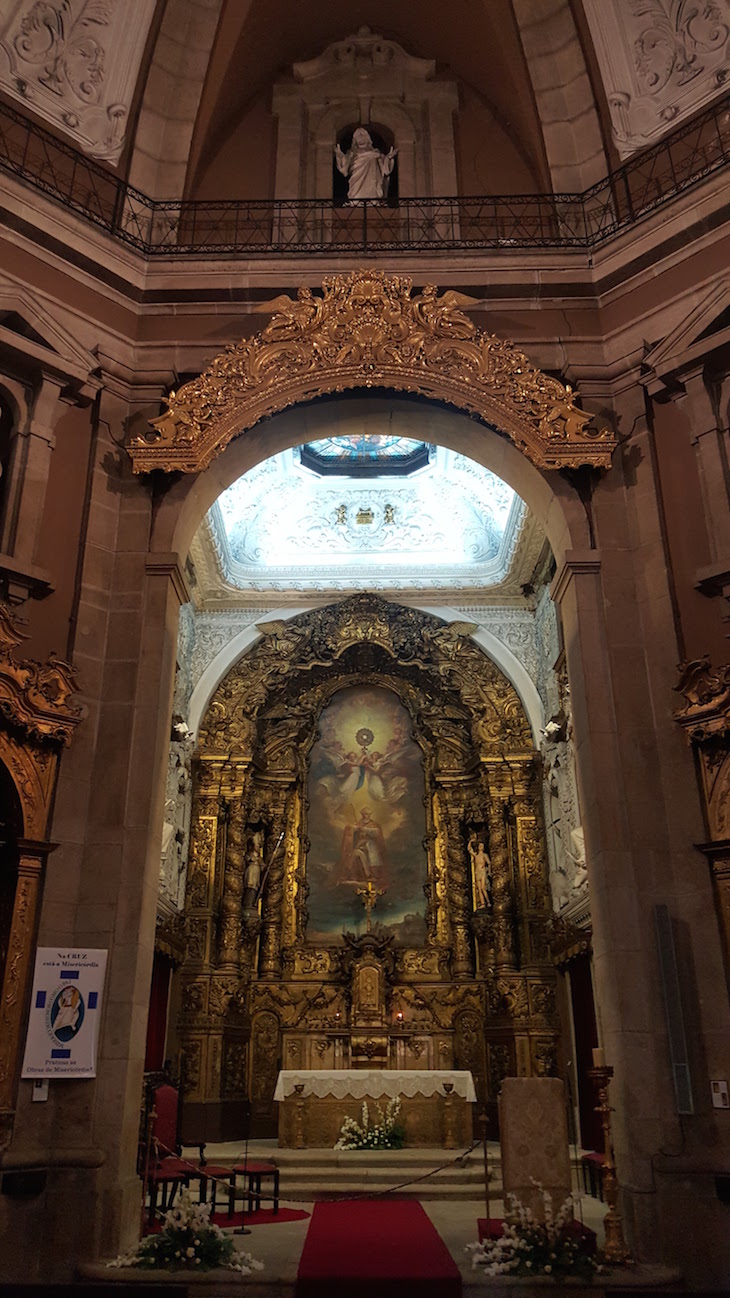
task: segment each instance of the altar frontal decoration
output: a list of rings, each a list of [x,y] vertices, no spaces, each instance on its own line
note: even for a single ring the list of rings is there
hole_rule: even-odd
[[[516,344],[477,328],[464,312],[478,308],[478,300],[452,290],[440,294],[433,284],[414,294],[411,278],[370,270],[324,277],[321,296],[302,285],[295,299],[283,294],[252,309],[273,317],[260,333],[226,348],[200,376],[168,395],[168,411],[152,421],[153,431],[133,438],[128,447],[136,473],[157,469],[195,473],[207,468],[235,436],[253,427],[260,419],[327,393],[366,388],[412,392],[453,405],[505,433],[537,468],[608,467],[617,442],[609,429],[592,426],[592,416],[578,408],[571,387],[536,369]]]
[[[36,957],[30,1016],[22,1074],[22,1078],[61,1077],[91,1078],[96,1076],[96,1060],[99,1022],[107,958],[107,950],[61,951],[54,948],[39,948]]]

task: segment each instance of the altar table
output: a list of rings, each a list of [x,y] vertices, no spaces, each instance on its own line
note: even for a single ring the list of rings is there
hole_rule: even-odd
[[[470,1105],[477,1100],[471,1072],[448,1070],[342,1070],[285,1070],[279,1073],[273,1100],[279,1102],[278,1138],[280,1147],[298,1148],[333,1147],[339,1138],[344,1117],[349,1116],[360,1122],[363,1102],[367,1102],[371,1123],[377,1115],[376,1104],[385,1109],[389,1099],[399,1096],[401,1100],[400,1118],[405,1128],[407,1146],[466,1148],[472,1141],[472,1123]]]

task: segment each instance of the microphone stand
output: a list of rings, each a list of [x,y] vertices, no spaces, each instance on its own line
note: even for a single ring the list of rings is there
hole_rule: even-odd
[[[248,1161],[249,1140],[251,1120],[251,1103],[247,1096],[246,1103],[246,1115],[245,1138],[244,1161],[246,1183],[249,1184]],[[250,1228],[245,1225],[245,1207],[247,1190],[244,1190],[244,1194],[241,1214],[242,1218],[241,1225],[233,1229],[233,1235],[249,1235],[252,1233]]]

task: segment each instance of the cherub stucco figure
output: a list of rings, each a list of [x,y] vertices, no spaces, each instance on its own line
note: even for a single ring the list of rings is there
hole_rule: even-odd
[[[387,179],[393,171],[397,151],[392,146],[387,154],[382,153],[374,144],[368,130],[362,126],[354,130],[350,149],[345,154],[338,143],[334,148],[336,166],[340,173],[348,179],[348,202],[367,200],[382,200],[387,194]]]

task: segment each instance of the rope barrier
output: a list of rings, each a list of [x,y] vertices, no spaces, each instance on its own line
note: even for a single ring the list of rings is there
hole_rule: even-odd
[[[443,1170],[459,1165],[464,1166],[465,1161],[481,1142],[476,1140],[461,1153],[419,1176],[410,1178],[384,1190],[369,1192],[354,1193],[347,1196],[353,1200],[381,1198],[427,1180]],[[194,1163],[182,1157],[159,1141],[154,1141],[158,1150],[162,1150],[166,1156],[174,1157],[177,1162],[190,1170],[191,1176],[208,1182],[223,1189],[228,1198],[231,1193],[231,1178],[234,1174],[232,1162],[228,1179],[206,1174],[207,1164]],[[149,1159],[150,1142],[148,1142],[143,1179],[143,1221],[145,1214],[145,1202],[150,1170]],[[271,1197],[254,1191],[247,1191],[245,1197],[261,1201]],[[280,1197],[279,1202],[288,1205],[296,1205],[301,1200],[290,1200]],[[167,1210],[155,1208],[155,1215],[162,1215]],[[239,1155],[234,1163],[242,1163],[245,1155]],[[264,1161],[257,1158],[251,1161]]]

